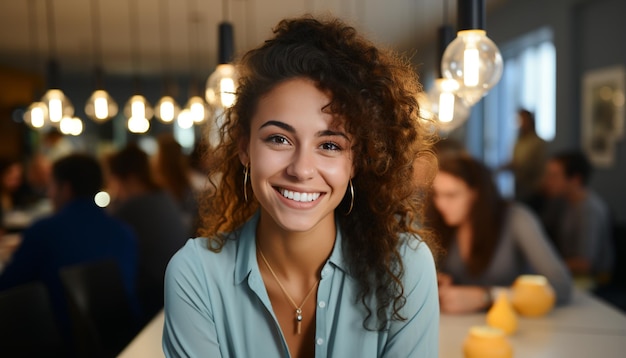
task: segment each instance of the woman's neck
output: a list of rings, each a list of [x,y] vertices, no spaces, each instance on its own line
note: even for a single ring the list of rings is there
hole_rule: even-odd
[[[277,275],[288,280],[306,281],[312,283],[319,279],[319,272],[331,253],[335,243],[336,231],[334,220],[321,223],[311,230],[306,232],[293,232],[287,231],[277,225],[268,213],[262,212],[256,232],[258,249],[262,251],[265,257]]]

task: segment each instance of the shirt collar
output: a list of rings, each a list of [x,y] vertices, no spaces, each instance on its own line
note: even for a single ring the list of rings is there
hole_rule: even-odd
[[[260,214],[258,210],[242,227],[239,231],[238,236],[235,237],[237,249],[236,250],[236,260],[234,277],[236,284],[240,284],[252,271],[259,272],[256,254],[256,230]],[[344,259],[342,243],[342,235],[337,219],[336,237],[334,246],[330,256],[328,262],[347,273],[347,265]]]

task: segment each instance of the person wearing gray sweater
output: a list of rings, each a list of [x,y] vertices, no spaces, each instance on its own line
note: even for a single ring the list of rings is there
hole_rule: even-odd
[[[429,209],[427,224],[437,232],[446,253],[438,265],[439,277],[439,294],[441,310],[447,313],[467,313],[487,309],[491,303],[490,290],[491,286],[510,286],[520,274],[537,274],[545,276],[554,289],[559,304],[567,303],[571,295],[572,281],[570,274],[545,235],[539,221],[531,211],[521,204],[504,200],[500,195],[493,181],[491,171],[480,162],[467,156],[440,158],[440,170],[433,183],[432,204]]]

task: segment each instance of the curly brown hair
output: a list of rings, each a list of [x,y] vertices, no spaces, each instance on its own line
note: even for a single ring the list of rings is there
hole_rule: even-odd
[[[259,207],[255,199],[245,201],[242,188],[244,168],[238,157],[239,143],[250,136],[250,124],[260,98],[284,81],[295,78],[311,79],[320,90],[331,95],[331,101],[326,110],[344,123],[345,129],[351,135],[355,174],[353,179],[354,199],[352,212],[348,215],[351,197],[348,192],[336,210],[343,237],[343,248],[353,276],[360,286],[358,297],[368,312],[364,326],[375,313],[377,330],[384,328],[390,319],[404,320],[399,312],[405,302],[402,280],[404,269],[399,250],[401,233],[417,234],[433,248],[429,235],[416,225],[423,212],[423,198],[417,192],[425,193],[436,167],[434,156],[430,151],[434,137],[431,124],[419,118],[417,95],[422,89],[409,62],[392,51],[380,49],[359,35],[354,28],[337,19],[318,19],[306,16],[281,21],[274,30],[274,37],[244,55],[238,66],[239,75],[236,104],[226,112],[220,131],[221,143],[210,153],[215,159],[210,172],[222,174],[211,182],[217,190],[201,204],[202,225],[199,233],[209,238],[209,249],[219,252],[229,236],[225,233],[236,231]],[[368,306],[369,298],[375,298],[376,307]]]

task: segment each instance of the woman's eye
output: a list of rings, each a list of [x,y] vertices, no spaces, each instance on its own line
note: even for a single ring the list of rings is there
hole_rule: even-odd
[[[322,149],[330,151],[339,151],[343,148],[340,147],[336,144],[332,142],[326,142],[321,145]]]
[[[289,141],[285,137],[278,135],[271,135],[273,136],[269,136],[266,140],[266,142],[273,144],[289,144]]]

